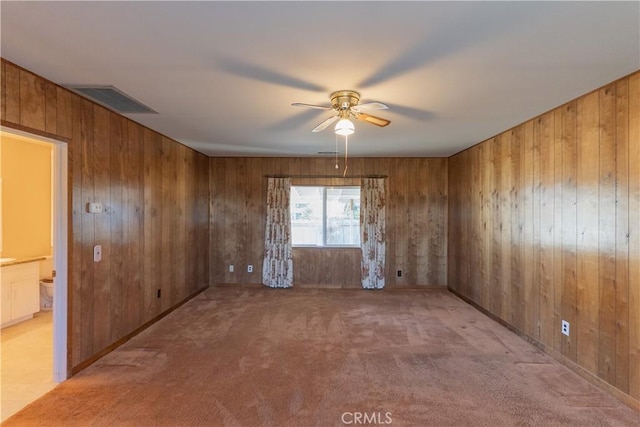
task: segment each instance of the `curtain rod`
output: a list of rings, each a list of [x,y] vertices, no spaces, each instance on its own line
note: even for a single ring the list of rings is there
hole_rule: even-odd
[[[331,179],[338,178],[342,179],[357,178],[388,178],[388,175],[378,175],[374,174],[370,175],[348,175],[344,176],[336,175],[291,175],[275,174],[270,175],[264,175],[265,178],[324,178]]]

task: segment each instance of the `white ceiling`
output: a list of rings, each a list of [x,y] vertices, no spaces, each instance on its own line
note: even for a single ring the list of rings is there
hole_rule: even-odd
[[[360,90],[363,102],[374,100],[388,104],[391,110],[374,113],[393,121],[384,129],[359,121],[349,145],[350,156],[448,156],[640,68],[640,2],[130,2],[1,2],[1,56],[57,83],[112,85],[161,113],[157,115],[129,114],[130,118],[209,155],[311,156],[334,149],[335,137],[331,128],[315,135],[309,130],[331,115],[328,111],[298,109],[289,105],[294,102],[327,104],[330,92],[345,89]]]

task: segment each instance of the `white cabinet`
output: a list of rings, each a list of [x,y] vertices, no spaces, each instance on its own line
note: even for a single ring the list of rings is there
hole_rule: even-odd
[[[1,307],[2,311],[1,315],[2,327],[8,326],[33,317],[33,314],[39,311],[39,265],[36,261],[4,267],[1,267],[0,275],[1,279]]]
[[[1,322],[3,326],[7,323],[11,321],[12,317],[11,310],[12,306],[11,302],[12,288],[9,284],[5,285],[4,281],[2,281],[1,292]],[[4,268],[2,268],[0,275],[4,275]]]

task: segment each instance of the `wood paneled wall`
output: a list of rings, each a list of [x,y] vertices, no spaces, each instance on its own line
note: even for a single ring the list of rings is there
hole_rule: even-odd
[[[69,363],[72,370],[117,341],[204,287],[208,286],[209,166],[207,157],[70,92],[2,59],[1,115],[2,125],[68,142],[69,156],[69,341]],[[107,210],[102,214],[88,214],[86,208],[87,202],[102,202]],[[103,260],[98,263],[93,263],[93,248],[97,243],[103,246]]]
[[[635,399],[640,399],[640,72],[579,98],[449,158],[449,192],[448,287],[468,298],[528,336],[577,364]],[[561,334],[562,319],[570,322],[570,337]]]
[[[388,201],[386,216],[387,252],[386,286],[446,285],[447,159],[401,158],[351,158],[349,162],[349,174],[377,174],[388,175],[387,183]],[[264,219],[266,211],[266,175],[273,174],[304,175],[337,175],[333,158],[210,158],[211,216],[211,283],[260,283],[264,245]],[[359,287],[360,252],[356,250],[326,249],[294,249],[294,284],[315,284],[348,287]],[[360,179],[293,179],[293,184],[360,185]],[[253,273],[247,273],[247,264],[254,265]],[[228,267],[233,263],[236,272],[228,273]],[[397,270],[402,270],[402,277],[397,277]]]
[[[329,285],[337,286],[343,288],[349,288],[356,289],[361,288],[361,250],[357,248],[293,248],[294,276],[294,284]]]

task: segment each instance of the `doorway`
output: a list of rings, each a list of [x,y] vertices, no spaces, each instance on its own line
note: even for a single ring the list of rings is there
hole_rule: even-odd
[[[50,201],[51,259],[47,265],[46,260],[39,260],[40,265],[46,265],[46,271],[54,274],[52,311],[45,311],[52,306],[47,305],[40,296],[40,310],[33,319],[18,323],[2,330],[3,346],[12,350],[28,341],[29,334],[42,337],[44,332],[48,334],[50,354],[47,354],[48,374],[38,387],[28,387],[29,384],[38,383],[38,377],[34,369],[24,380],[24,389],[32,389],[33,393],[25,393],[22,399],[16,399],[5,406],[5,400],[10,398],[5,391],[5,384],[3,380],[2,407],[2,421],[30,402],[24,399],[36,399],[58,383],[67,379],[67,311],[68,279],[67,265],[68,195],[68,148],[67,143],[2,126],[0,130],[0,137],[4,140],[20,140],[27,144],[47,145],[50,149],[51,174],[50,175],[51,193]],[[11,353],[8,351],[2,351],[3,359]],[[11,257],[11,253],[6,253],[6,257]],[[2,243],[2,234],[0,234],[0,243]],[[41,286],[38,295],[43,290]]]

